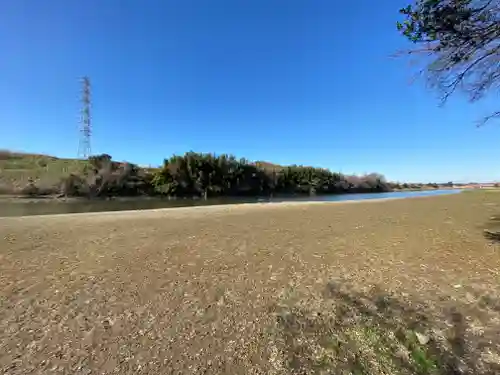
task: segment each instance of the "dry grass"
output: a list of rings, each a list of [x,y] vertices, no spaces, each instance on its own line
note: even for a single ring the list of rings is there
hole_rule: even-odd
[[[30,180],[36,181],[39,186],[53,187],[61,183],[62,179],[72,173],[81,174],[85,169],[88,161],[76,159],[65,159],[44,155],[22,153],[18,153],[4,150],[0,150],[0,193],[14,193],[18,192],[28,184]]]
[[[500,195],[479,193],[353,204],[327,204],[236,206],[129,213],[70,215],[0,219],[0,233],[4,240],[0,249],[0,368],[4,374],[113,374],[177,374],[181,373],[230,374],[498,374],[500,314],[498,299],[499,246],[483,237],[483,229],[489,218],[500,212]]]

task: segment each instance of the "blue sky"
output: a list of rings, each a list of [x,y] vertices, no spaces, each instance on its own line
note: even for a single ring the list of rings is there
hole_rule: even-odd
[[[78,149],[79,76],[90,75],[93,85],[93,153],[110,153],[114,159],[158,166],[166,156],[191,150],[203,152],[230,153],[253,160],[263,160],[284,164],[295,163],[325,167],[346,173],[381,172],[394,181],[456,181],[500,179],[497,151],[500,140],[500,128],[495,123],[477,130],[473,122],[493,109],[493,99],[471,106],[463,97],[455,97],[443,108],[439,108],[436,93],[427,90],[422,81],[411,85],[412,69],[407,61],[389,56],[408,45],[395,29],[399,8],[406,3],[400,0],[373,2],[369,0],[348,1],[308,0],[130,0],[46,1],[5,0],[0,3],[0,40],[2,51],[0,62],[0,148],[75,157]]]

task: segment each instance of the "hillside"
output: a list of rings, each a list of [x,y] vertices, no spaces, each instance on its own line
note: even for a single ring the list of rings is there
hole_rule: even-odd
[[[0,150],[0,193],[5,193],[18,192],[28,184],[31,180],[36,181],[41,185],[49,186],[59,184],[62,179],[72,174],[82,174],[88,164],[86,160],[58,158],[46,155],[22,153],[4,150]]]

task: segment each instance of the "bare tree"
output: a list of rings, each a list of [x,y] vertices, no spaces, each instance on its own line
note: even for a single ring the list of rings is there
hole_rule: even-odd
[[[423,71],[432,87],[439,90],[443,104],[454,93],[458,90],[465,92],[472,103],[481,99],[488,93],[498,94],[500,87],[500,0],[418,0],[413,4],[399,10],[406,20],[397,23],[398,30],[407,38],[418,46],[406,53],[413,55],[423,56],[426,66]],[[494,118],[500,118],[500,109],[484,118],[478,123],[481,125]]]

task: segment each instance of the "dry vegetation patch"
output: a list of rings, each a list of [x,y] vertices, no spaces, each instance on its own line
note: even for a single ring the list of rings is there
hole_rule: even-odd
[[[498,334],[500,326],[498,304],[498,297],[482,292],[469,293],[470,299],[467,305],[444,299],[438,307],[429,303],[391,294],[377,288],[361,291],[340,280],[328,283],[322,295],[289,304],[285,302],[278,306],[276,345],[280,353],[279,367],[284,373],[301,374],[433,374],[437,375],[468,374],[496,374],[500,369],[500,349]]]

